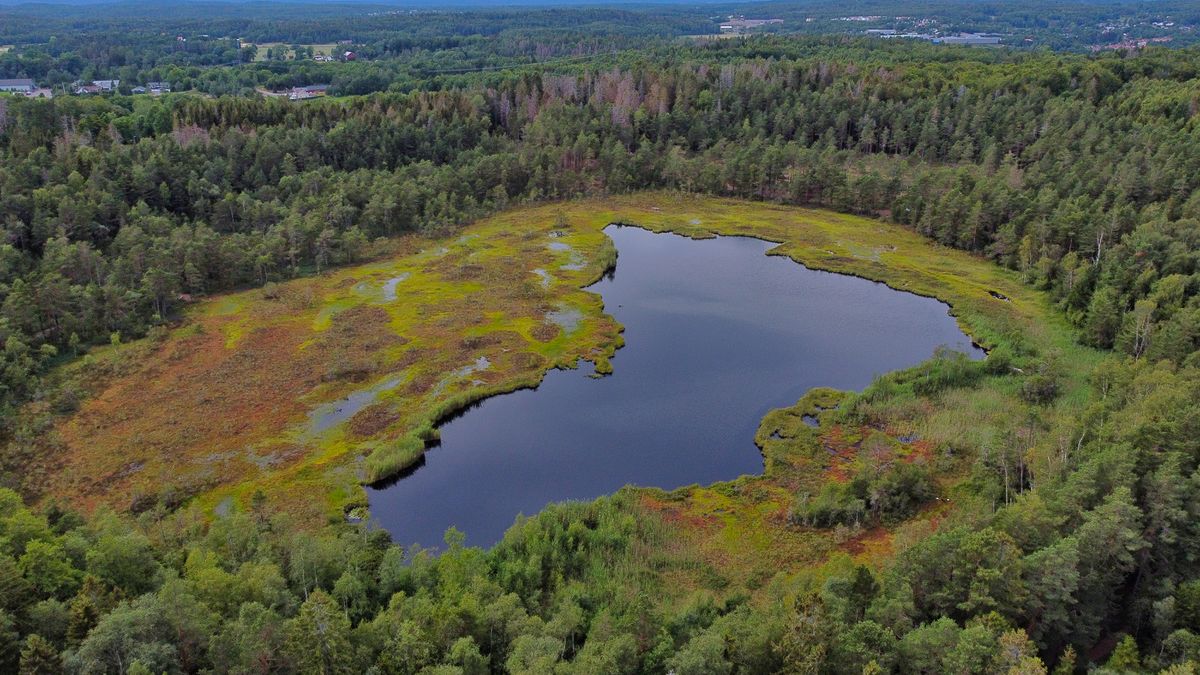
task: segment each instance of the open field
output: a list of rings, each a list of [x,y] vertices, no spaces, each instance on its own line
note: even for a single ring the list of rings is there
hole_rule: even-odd
[[[45,459],[46,498],[64,500],[90,511],[104,504],[119,509],[173,506],[188,497],[207,515],[246,507],[259,490],[270,504],[316,523],[342,518],[347,509],[366,503],[360,483],[393,474],[417,460],[439,417],[482,397],[536,384],[550,367],[570,367],[582,357],[604,372],[621,341],[621,327],[605,313],[598,296],[583,290],[613,263],[615,252],[602,228],[616,221],[696,237],[730,234],[757,236],[780,243],[770,254],[787,255],[809,266],[862,276],[949,302],[963,327],[985,347],[1017,345],[1024,353],[1056,356],[1064,365],[1064,395],[1046,415],[1075,415],[1084,398],[1084,379],[1098,355],[1076,345],[1064,320],[1014,274],[958,251],[938,247],[899,227],[868,219],[819,211],[665,193],[642,193],[629,196],[517,208],[483,220],[443,238],[407,237],[394,258],[201,302],[166,336],[97,351],[68,370],[71,377],[102,383],[76,413],[56,423]],[[639,490],[639,503],[684,527],[699,555],[753,586],[781,569],[816,564],[838,551],[860,560],[888,555],[894,545],[890,530],[827,532],[791,526],[787,517],[798,490],[816,490],[825,480],[844,481],[860,463],[864,448],[940,467],[939,488],[958,506],[927,508],[907,527],[917,532],[982,506],[956,490],[964,457],[971,457],[1023,409],[1015,375],[992,387],[953,389],[926,397],[878,396],[856,404],[852,422],[831,409],[844,395],[817,392],[790,409],[769,414],[757,439],[768,462],[765,475],[677,491]],[[568,307],[585,318],[568,333],[547,316]],[[798,423],[805,413],[821,418],[820,429]],[[1034,436],[1028,446],[1052,441]]]
[[[255,61],[266,61],[267,50],[272,48],[283,47],[287,48],[288,59],[295,59],[296,55],[290,43],[272,42],[266,42],[262,43],[257,43],[258,51],[255,57]],[[323,55],[330,56],[339,53],[339,46],[335,43],[327,43],[315,44],[300,44],[299,47],[312,47],[314,55]]]

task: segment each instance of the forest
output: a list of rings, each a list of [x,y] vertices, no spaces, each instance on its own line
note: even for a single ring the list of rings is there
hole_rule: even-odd
[[[975,50],[838,35],[767,35],[697,44],[660,38],[699,30],[697,19],[664,9],[638,31],[606,10],[582,10],[613,33],[553,24],[536,41],[504,15],[439,16],[424,34],[389,39],[394,25],[356,34],[374,62],[247,64],[234,43],[216,38],[182,54],[155,42],[96,49],[91,36],[66,34],[51,46],[0,55],[0,74],[66,82],[82,76],[162,77],[193,91],[160,96],[0,97],[0,471],[0,671],[26,673],[246,673],[729,672],[882,673],[1195,672],[1200,661],[1200,166],[1200,48],[1073,53],[1037,50]],[[440,236],[502,209],[552,200],[608,197],[651,189],[825,209],[883,220],[1013,272],[1069,325],[1075,347],[1103,354],[1096,364],[1064,364],[1022,334],[995,335],[993,355],[980,366],[945,358],[881,379],[834,413],[847,424],[967,391],[1015,390],[1023,417],[1009,421],[1014,456],[970,455],[957,478],[986,499],[873,564],[830,565],[811,575],[700,594],[666,606],[655,601],[672,559],[654,553],[682,535],[628,490],[593,502],[556,505],[517,524],[492,550],[465,547],[452,529],[441,554],[399,548],[381,531],[341,522],[313,529],[256,497],[247,509],[212,520],[178,502],[154,511],[82,513],[47,499],[30,465],[52,420],[75,411],[87,394],[63,386],[61,372],[85,354],[160,334],[202,297],[305,278],[368,259],[397,236]],[[926,469],[901,467],[796,496],[786,527],[825,532],[851,525],[897,529],[941,492]],[[253,95],[253,88],[332,81],[337,95],[302,103]],[[32,8],[0,41],[37,42],[43,21]],[[283,38],[256,18],[234,16],[225,32]],[[459,20],[494,24],[496,40],[450,29]],[[295,26],[284,43],[335,38]],[[1050,411],[1067,399],[1081,412],[1069,419]],[[306,22],[343,21],[337,7]]]

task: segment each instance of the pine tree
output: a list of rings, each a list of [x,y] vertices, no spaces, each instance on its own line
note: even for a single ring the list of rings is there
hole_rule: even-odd
[[[1141,658],[1137,644],[1132,636],[1126,635],[1119,643],[1106,664],[1107,668],[1119,673],[1132,673],[1141,671]]]
[[[27,638],[25,646],[21,649],[19,671],[19,675],[61,675],[64,671],[61,657],[52,644],[38,634],[32,634]]]
[[[354,673],[353,650],[349,640],[351,626],[349,619],[334,599],[321,590],[315,590],[301,607],[299,615],[291,621],[288,629],[287,650],[303,672],[336,675]]]

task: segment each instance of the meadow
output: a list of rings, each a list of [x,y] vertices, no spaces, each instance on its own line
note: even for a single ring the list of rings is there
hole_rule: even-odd
[[[259,43],[254,43],[258,50],[253,61],[260,62],[267,61],[267,50],[274,49],[283,48],[287,50],[287,60],[296,60],[296,54],[292,43],[274,42],[263,42]],[[300,47],[308,47],[312,48],[314,57],[315,55],[333,56],[340,53],[338,49],[339,45],[335,43],[314,43],[310,44],[299,44]]]

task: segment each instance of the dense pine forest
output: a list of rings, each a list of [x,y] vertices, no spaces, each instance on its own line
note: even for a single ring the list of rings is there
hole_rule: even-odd
[[[363,40],[377,62],[331,78],[340,95],[300,102],[254,95],[254,86],[309,84],[326,65],[242,65],[237,45],[222,44],[171,73],[152,58],[136,68],[200,90],[160,96],[0,98],[0,422],[5,440],[0,508],[0,670],[7,672],[432,673],[1085,672],[1195,672],[1200,660],[1200,105],[1200,50],[1158,48],[1084,55],[1044,51],[976,50],[838,36],[772,35],[699,43],[658,40],[655,34],[699,32],[693,20],[667,13],[643,32],[615,28],[611,39],[549,29],[537,48],[521,37],[446,36],[444,66],[476,72],[435,73],[441,56],[401,67],[383,63],[447,32],[439,19],[424,37]],[[663,523],[630,515],[632,494],[552,507],[517,524],[493,550],[463,547],[452,531],[440,556],[393,546],[385,532],[339,522],[313,532],[259,501],[248,511],[209,521],[177,504],[154,512],[80,514],[43,498],[42,487],[24,471],[54,416],[72,413],[86,393],[61,386],[57,372],[96,346],[126,343],[175,325],[191,302],[222,292],[284,282],[376,256],[390,238],[414,232],[434,236],[519,203],[630,193],[647,188],[829,209],[886,220],[1016,272],[1067,317],[1078,342],[1107,353],[1088,380],[1086,415],[1053,429],[1037,415],[1061,393],[1053,359],[1023,386],[1031,417],[1012,420],[1013,434],[1038,425],[1057,445],[1025,449],[1017,479],[980,459],[971,476],[999,505],[915,541],[878,567],[859,566],[786,593],[738,594],[663,608],[638,584],[655,572],[670,533]],[[923,478],[897,474],[797,503],[793,527],[827,529],[853,521],[886,491],[924,503],[933,497]],[[869,415],[870,404],[900,389],[920,395],[989,383],[1001,367],[948,362],[874,384],[846,415]],[[114,74],[83,34],[62,39],[40,57],[50,80]],[[1013,334],[1002,357],[1023,368],[1034,359]],[[877,508],[877,524],[892,525],[916,509],[906,504],[892,513]],[[14,58],[0,54],[1,72],[16,77]],[[296,34],[296,43],[337,36]]]
[[[121,335],[137,336],[178,309],[180,294],[202,294],[281,279],[356,259],[373,238],[458,224],[510,203],[663,187],[819,206],[892,219],[949,246],[977,252],[1026,274],[1030,283],[1050,290],[1079,327],[1084,343],[1186,365],[1200,338],[1195,282],[1200,157],[1195,144],[1200,59],[1194,51],[1155,51],[1136,57],[973,56],[940,49],[762,38],[748,43],[684,51],[663,63],[574,72],[496,75],[469,87],[296,104],[257,98],[4,99],[1,182],[5,231],[3,319],[11,339],[4,376],[8,404],[27,396],[44,359]]]

